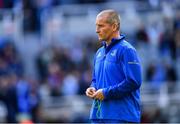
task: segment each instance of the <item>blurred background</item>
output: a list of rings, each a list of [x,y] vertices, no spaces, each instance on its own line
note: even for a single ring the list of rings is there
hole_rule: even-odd
[[[143,68],[142,72],[143,80],[141,91],[142,122],[159,123],[163,122],[172,123],[180,123],[180,30],[180,0],[0,0],[0,122],[40,123],[51,122],[85,122],[89,122],[89,113],[92,101],[85,96],[85,91],[91,82],[91,74],[93,66],[93,59],[96,51],[100,46],[95,30],[95,20],[96,16],[101,10],[108,9],[114,9],[119,12],[121,19],[121,33],[126,35],[126,40],[132,44],[137,50],[140,57]]]

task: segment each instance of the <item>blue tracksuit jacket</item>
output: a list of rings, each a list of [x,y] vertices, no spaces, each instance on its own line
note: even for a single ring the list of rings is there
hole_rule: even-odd
[[[94,100],[93,103],[90,115],[90,119],[106,119],[123,121],[132,122],[140,122],[140,96],[141,74],[141,69],[139,59],[136,52],[135,48],[134,48],[124,39],[125,37],[121,35],[119,39],[112,39],[111,43],[107,48],[104,42],[104,45],[97,51],[96,56],[94,62],[94,70],[93,75],[92,82],[91,86],[96,88],[96,90],[101,89],[103,89],[103,93],[105,97],[104,101],[100,101]]]

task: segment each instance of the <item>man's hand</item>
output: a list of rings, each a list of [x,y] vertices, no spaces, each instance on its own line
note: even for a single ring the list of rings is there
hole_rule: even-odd
[[[93,97],[95,99],[102,100],[100,101],[104,100],[104,97],[102,89],[97,90],[94,94]]]
[[[87,87],[86,94],[87,96],[91,98],[93,98],[96,91],[97,90],[93,87],[89,87],[88,89]]]

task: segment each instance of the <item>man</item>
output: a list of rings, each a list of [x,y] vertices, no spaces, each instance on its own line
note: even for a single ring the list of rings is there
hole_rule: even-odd
[[[140,96],[141,74],[141,69],[138,57],[135,49],[126,41],[124,36],[120,34],[120,18],[117,12],[113,10],[104,10],[97,15],[96,22],[96,32],[99,38],[103,45],[102,47],[98,49],[94,62],[94,68],[92,82],[91,86],[86,90],[86,95],[91,98],[94,99],[90,115],[90,118],[93,123],[109,123],[111,122],[116,123],[136,122],[140,122]]]

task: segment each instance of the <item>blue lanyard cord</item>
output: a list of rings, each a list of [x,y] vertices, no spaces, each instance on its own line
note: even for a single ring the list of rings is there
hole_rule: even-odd
[[[99,100],[95,100],[95,104],[94,107],[97,108],[96,117],[99,118],[100,118],[101,105],[101,101]]]

